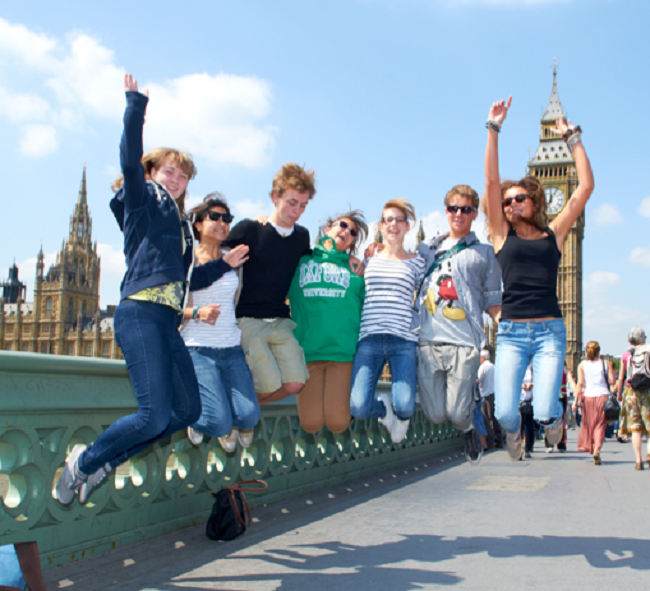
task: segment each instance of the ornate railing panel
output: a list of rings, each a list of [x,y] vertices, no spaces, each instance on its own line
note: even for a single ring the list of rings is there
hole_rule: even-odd
[[[377,420],[353,421],[347,432],[337,435],[325,430],[311,436],[300,428],[295,403],[266,405],[255,431],[254,442],[248,449],[226,454],[215,439],[206,439],[201,446],[193,446],[182,432],[157,443],[116,470],[94,493],[84,507],[75,499],[70,506],[62,506],[51,494],[68,453],[76,443],[91,443],[113,421],[136,410],[135,400],[124,362],[33,354],[0,352],[0,544],[38,540],[44,569],[206,521],[213,501],[211,493],[235,481],[256,478],[269,482],[267,492],[250,496],[253,505],[273,502],[375,472],[408,461],[461,447],[460,435],[450,424],[439,426],[429,423],[418,407],[404,443],[395,446]],[[391,384],[380,384],[379,390],[388,390]]]

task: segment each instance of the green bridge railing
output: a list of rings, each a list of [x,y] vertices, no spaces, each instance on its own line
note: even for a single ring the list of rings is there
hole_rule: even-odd
[[[432,425],[417,408],[405,441],[396,446],[376,420],[354,421],[346,432],[336,435],[324,429],[313,436],[300,429],[295,403],[278,403],[265,406],[255,431],[254,442],[248,449],[226,454],[215,439],[206,439],[201,446],[193,446],[182,432],[155,444],[117,469],[92,495],[86,506],[76,501],[64,507],[53,497],[53,489],[68,453],[76,443],[90,444],[105,428],[121,416],[135,412],[136,404],[124,362],[37,354],[0,352],[0,544],[37,540],[45,569],[207,521],[213,500],[211,493],[238,480],[263,479],[269,484],[267,492],[248,496],[252,505],[274,502],[429,456],[462,447],[460,435],[451,425]],[[389,390],[390,384],[380,383],[378,390]]]

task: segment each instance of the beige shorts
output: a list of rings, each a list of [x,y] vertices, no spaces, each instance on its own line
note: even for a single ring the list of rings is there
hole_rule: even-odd
[[[238,324],[242,334],[242,347],[245,353],[247,363],[252,373],[255,390],[257,394],[268,394],[276,391],[285,383],[306,383],[309,376],[303,350],[294,336],[295,323],[291,320],[284,318],[276,319],[271,322],[260,319],[246,317],[238,319]]]

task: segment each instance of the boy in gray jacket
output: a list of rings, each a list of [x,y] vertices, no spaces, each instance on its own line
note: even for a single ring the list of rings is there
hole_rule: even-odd
[[[433,423],[440,424],[451,420],[455,427],[464,433],[467,459],[474,463],[480,461],[482,450],[475,435],[472,417],[475,404],[476,381],[480,362],[480,351],[486,343],[482,314],[486,311],[496,322],[501,309],[501,274],[492,246],[480,242],[471,230],[472,223],[478,215],[479,195],[468,185],[456,185],[445,196],[446,215],[450,228],[449,232],[419,246],[419,252],[427,258],[427,272],[415,302],[417,331],[419,329],[418,361],[418,378],[420,403],[425,414]]]

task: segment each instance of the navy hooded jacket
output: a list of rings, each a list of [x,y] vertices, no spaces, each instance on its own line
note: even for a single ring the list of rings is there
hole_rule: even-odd
[[[120,290],[120,299],[123,300],[144,289],[174,282],[180,282],[194,290],[205,288],[232,269],[220,258],[193,269],[193,242],[192,233],[187,220],[181,220],[178,208],[163,186],[153,181],[146,181],[141,159],[143,154],[142,134],[148,97],[138,92],[126,91],[127,106],[124,116],[124,129],[120,146],[120,158],[124,181],[122,188],[111,201],[110,206],[124,235],[124,251],[127,268]],[[183,255],[183,239],[187,245]]]

